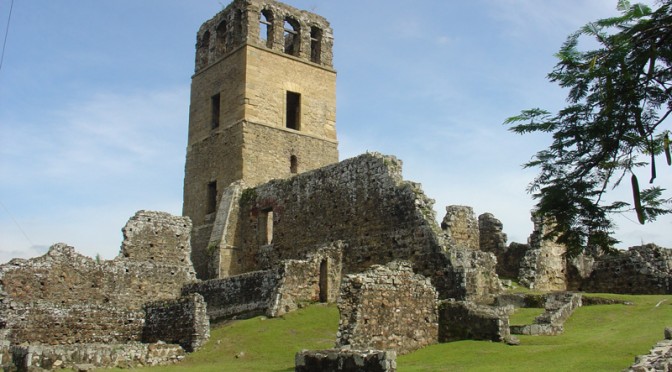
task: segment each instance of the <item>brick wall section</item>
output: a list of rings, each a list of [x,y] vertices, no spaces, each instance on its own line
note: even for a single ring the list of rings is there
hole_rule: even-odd
[[[467,248],[477,250],[479,249],[480,239],[479,226],[474,214],[472,207],[452,205],[446,207],[446,213],[440,226],[444,231],[449,245]]]
[[[413,273],[410,264],[403,262],[393,262],[385,266],[375,266],[363,273],[349,275],[344,278],[341,288],[341,296],[338,302],[340,317],[337,347],[347,346],[354,349],[389,349],[404,354],[437,342],[437,301],[436,292],[427,278]]]
[[[201,347],[209,339],[209,321],[206,312],[206,305],[201,294],[194,293],[175,300],[153,302],[145,305],[145,321],[142,333],[142,343],[154,343],[161,341],[171,344],[178,344],[187,351],[191,352]]]
[[[582,283],[581,290],[592,292],[599,292],[633,294],[672,294],[672,249],[659,247],[654,244],[649,244],[644,246],[632,247],[625,251],[618,251],[611,255],[603,255],[595,261],[590,276]]]
[[[471,302],[446,300],[441,302],[438,309],[439,319],[439,325],[438,338],[439,342],[446,342],[469,339],[472,340],[488,340],[498,342],[510,339],[509,322],[509,316],[515,311],[513,306],[496,307],[476,304]]]
[[[120,255],[114,260],[98,262],[75,252],[74,248],[63,244],[55,244],[45,255],[28,260],[16,259],[0,266],[0,280],[2,287],[3,297],[0,302],[0,316],[5,328],[3,338],[13,344],[25,342],[37,342],[48,344],[103,342],[115,343],[139,340],[144,320],[143,305],[148,300],[174,299],[179,297],[182,285],[196,280],[190,260],[189,232],[191,225],[188,218],[171,216],[165,213],[140,211],[124,227],[125,238]]]
[[[344,372],[355,371],[378,372],[396,372],[396,352],[388,350],[384,351],[380,350],[354,350],[332,349],[330,350],[302,351],[297,353],[295,357],[295,372]]]
[[[240,231],[236,254],[231,261],[240,262],[240,271],[267,269],[285,259],[303,259],[316,248],[335,241],[346,242],[343,255],[343,273],[360,272],[375,264],[383,264],[397,259],[410,261],[414,266],[415,271],[431,278],[443,298],[485,297],[500,290],[499,283],[495,273],[495,260],[490,254],[472,250],[468,253],[461,252],[464,248],[453,247],[445,248],[441,230],[436,222],[431,200],[425,196],[418,184],[402,180],[401,162],[393,157],[370,153],[284,180],[275,180],[257,187],[244,190],[241,197]],[[273,211],[273,233],[271,246],[266,244],[264,211]]]

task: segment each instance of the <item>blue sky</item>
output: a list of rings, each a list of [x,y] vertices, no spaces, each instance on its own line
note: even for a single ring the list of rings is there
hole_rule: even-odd
[[[15,0],[0,79],[0,261],[42,254],[52,243],[65,242],[87,255],[117,256],[122,239],[121,228],[137,209],[160,210],[180,215],[188,118],[189,86],[193,71],[195,36],[199,26],[228,3],[224,1],[130,0],[83,0],[35,1]],[[404,178],[421,183],[426,193],[435,200],[439,219],[449,204],[471,205],[477,214],[491,212],[502,221],[510,241],[525,242],[532,229],[529,213],[534,203],[524,189],[537,172],[520,166],[551,141],[542,135],[520,136],[508,132],[502,121],[525,108],[541,107],[553,110],[563,106],[565,93],[544,78],[556,63],[553,56],[567,35],[589,21],[616,14],[616,0],[479,0],[467,1],[421,0],[412,2],[371,0],[366,1],[286,0],[290,5],[326,16],[334,28],[338,94],[337,126],[342,160],[370,150],[395,155],[404,161]],[[617,219],[622,247],[649,242],[672,248],[672,217],[641,227],[632,215]],[[0,36],[4,36],[10,1],[0,2]],[[659,169],[660,185],[669,188],[672,183],[672,170]]]

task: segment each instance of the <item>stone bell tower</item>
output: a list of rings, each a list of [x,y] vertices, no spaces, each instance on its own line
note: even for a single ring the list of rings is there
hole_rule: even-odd
[[[192,77],[188,142],[185,171],[183,213],[192,219],[192,259],[199,277],[207,278],[208,262],[208,248],[223,190],[233,182],[242,180],[247,187],[321,167],[338,161],[335,121],[336,113],[336,73],[332,65],[333,35],[328,21],[322,17],[272,0],[236,0],[202,25],[197,34],[195,73]]]

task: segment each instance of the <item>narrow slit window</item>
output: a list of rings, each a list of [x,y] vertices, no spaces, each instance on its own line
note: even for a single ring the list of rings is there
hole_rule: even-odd
[[[300,130],[301,102],[301,95],[295,92],[287,91],[286,100],[286,127],[290,129]]]
[[[315,63],[321,63],[321,52],[322,34],[322,30],[317,27],[311,27],[311,61]]]
[[[211,97],[211,129],[219,128],[220,122],[221,101],[221,97],[219,93]]]
[[[294,174],[298,173],[298,159],[295,155],[291,155],[290,158],[290,173]]]
[[[297,56],[299,55],[300,35],[300,27],[299,23],[295,20],[291,18],[286,18],[284,22],[284,52],[290,55]]]
[[[261,11],[260,16],[260,39],[265,42],[267,47],[271,48],[273,44],[273,16],[270,10],[265,9]]]
[[[216,181],[213,181],[208,183],[207,188],[207,197],[206,204],[207,202],[206,210],[206,214],[214,213],[216,211],[217,197],[217,185]]]
[[[259,222],[258,220],[260,236],[262,245],[267,245],[272,244],[273,240],[273,221],[274,217],[272,208],[269,208],[262,211],[259,217]]]

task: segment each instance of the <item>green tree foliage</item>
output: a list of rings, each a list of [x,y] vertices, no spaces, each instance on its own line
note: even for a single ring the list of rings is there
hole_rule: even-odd
[[[621,16],[591,22],[568,37],[557,54],[559,61],[547,78],[569,90],[566,107],[555,114],[541,109],[526,110],[506,120],[514,133],[544,132],[552,134],[553,142],[547,149],[540,151],[524,166],[540,168],[540,173],[531,183],[528,190],[537,201],[537,213],[554,218],[555,225],[545,238],[554,238],[568,246],[570,254],[578,254],[587,246],[610,250],[617,241],[613,237],[613,214],[634,210],[641,224],[672,212],[672,199],[665,197],[665,190],[656,184],[657,161],[664,157],[670,165],[669,118],[672,108],[672,0],[661,1],[656,11],[643,4],[632,5],[626,0],[619,0],[618,6]],[[620,185],[625,177],[630,177],[633,194],[632,204],[621,201],[610,203],[604,201],[605,193]],[[650,174],[649,187],[641,190],[634,170],[644,166]],[[595,38],[599,44],[597,50],[579,51],[578,46],[582,37]]]

